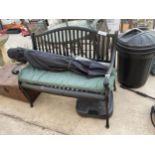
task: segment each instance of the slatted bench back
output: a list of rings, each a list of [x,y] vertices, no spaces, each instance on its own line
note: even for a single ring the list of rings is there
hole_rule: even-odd
[[[90,59],[98,61],[110,62],[111,60],[111,53],[115,45],[116,35],[109,34],[105,36],[100,34],[96,31],[90,29],[79,27],[62,27],[64,28],[59,28],[49,31],[43,33],[38,35],[32,34],[32,37],[33,49],[38,50],[43,52],[47,52],[61,55],[74,57],[75,56],[79,56]]]

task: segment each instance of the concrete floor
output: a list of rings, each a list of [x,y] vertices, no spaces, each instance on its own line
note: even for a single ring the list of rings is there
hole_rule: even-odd
[[[14,100],[0,95],[0,134],[155,134],[155,130],[150,121],[150,117],[149,115],[151,106],[155,103],[154,101],[137,95],[127,90],[121,89],[117,83],[117,90],[114,94],[114,112],[110,120],[110,129],[105,129],[105,120],[99,119],[90,118],[86,118],[79,116],[76,112],[75,107],[76,103],[76,99],[67,97],[59,96],[43,93],[38,97],[34,104],[34,108],[30,108],[28,104],[20,101]],[[155,77],[150,76],[147,82],[143,87],[138,90],[146,93],[150,95],[155,97]],[[16,46],[19,46],[29,47],[28,39],[30,38],[25,38],[26,42],[24,45],[24,38],[20,39],[20,36],[11,36],[8,42],[7,47],[16,47],[10,43],[13,41],[16,42]],[[19,42],[22,40],[22,43]]]
[[[76,99],[67,97],[59,96],[43,93],[38,97],[34,104],[34,108],[30,108],[28,104],[20,101],[14,100],[0,95],[0,134],[155,134],[155,130],[150,121],[149,113],[151,107],[155,102],[151,100],[137,95],[127,90],[122,89],[117,85],[117,90],[114,94],[114,112],[110,120],[110,129],[105,129],[105,120],[92,118],[87,118],[79,116],[76,112],[75,107]],[[154,77],[150,76],[145,86],[140,89],[139,90],[153,96],[154,92],[155,81]]]

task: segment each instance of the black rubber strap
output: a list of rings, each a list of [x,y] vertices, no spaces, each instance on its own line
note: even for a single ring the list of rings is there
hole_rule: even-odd
[[[137,91],[134,90],[126,87],[122,85],[119,86],[122,88],[128,90],[137,94],[143,97],[145,97],[149,98],[153,100],[155,100],[155,97],[150,96],[144,93]],[[151,107],[150,115],[151,121],[154,127],[155,127],[155,123],[153,118],[155,118],[155,105]]]
[[[122,85],[119,86],[122,88],[128,90],[137,94],[141,96],[149,98],[153,100],[155,100],[155,97],[150,96],[142,92],[137,91],[126,87]]]
[[[154,127],[155,127],[155,123],[153,119],[153,116],[155,119],[155,106],[152,106],[151,109],[150,115],[151,121]]]
[[[15,66],[12,70],[12,74],[17,75],[19,74],[19,70],[18,69],[17,70],[18,66]]]
[[[19,74],[20,70],[19,66],[20,67],[22,64],[23,66],[23,63],[19,63],[17,64],[16,64],[14,68],[12,70],[12,74],[17,75]]]

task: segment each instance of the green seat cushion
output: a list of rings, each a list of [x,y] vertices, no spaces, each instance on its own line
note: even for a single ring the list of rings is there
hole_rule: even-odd
[[[32,67],[33,66],[28,65],[28,66],[21,70],[21,71],[19,74],[19,81],[24,82],[31,84],[39,85],[52,86],[61,87],[65,87],[75,89],[90,91],[90,92],[103,93],[104,91],[104,84],[103,86],[104,81],[104,77],[100,77],[90,78],[68,71],[60,72],[54,72],[42,70],[37,69]],[[109,82],[109,86],[110,90],[113,90],[113,87],[116,73],[114,69],[113,72],[110,78]]]

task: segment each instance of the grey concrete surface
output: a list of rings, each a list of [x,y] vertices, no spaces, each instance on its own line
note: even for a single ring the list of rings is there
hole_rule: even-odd
[[[0,134],[155,134],[155,130],[150,121],[149,113],[151,107],[155,102],[147,98],[142,97],[135,94],[127,90],[121,89],[117,83],[117,90],[114,94],[114,112],[110,120],[110,129],[105,129],[105,120],[92,118],[87,118],[79,116],[76,112],[75,107],[76,103],[76,99],[67,97],[59,96],[43,93],[38,97],[34,104],[34,108],[30,108],[29,104],[2,96],[0,96]],[[150,76],[147,82],[144,87],[143,87],[138,90],[148,94],[154,96],[155,86],[155,77]]]
[[[50,134],[55,135],[60,134],[61,136],[61,133],[56,132],[52,130],[43,128],[39,126],[33,125],[30,124],[11,117],[11,116],[9,117],[5,115],[0,114],[0,134],[3,135],[13,135],[11,134],[16,135],[23,134],[27,135],[31,134],[44,135]]]

